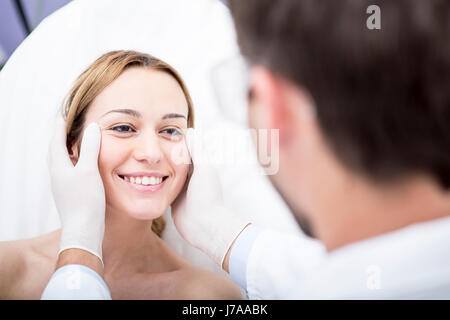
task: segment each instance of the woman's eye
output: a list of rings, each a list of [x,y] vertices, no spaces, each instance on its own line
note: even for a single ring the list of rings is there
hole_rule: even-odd
[[[111,130],[122,133],[135,132],[134,128],[128,125],[119,125],[111,128]]]
[[[179,130],[175,128],[168,128],[163,130],[160,132],[166,133],[172,136],[181,136],[182,134],[183,133]]]

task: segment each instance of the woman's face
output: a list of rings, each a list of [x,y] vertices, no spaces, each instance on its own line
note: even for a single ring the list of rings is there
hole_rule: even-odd
[[[105,190],[107,208],[125,212],[136,219],[154,219],[161,216],[178,195],[185,182],[189,168],[188,161],[172,161],[171,156],[173,151],[182,149],[184,158],[188,155],[184,139],[184,135],[187,129],[188,105],[184,93],[176,80],[170,75],[164,72],[141,67],[132,67],[127,70],[96,97],[86,113],[85,126],[92,122],[98,123],[102,132],[101,146],[98,163]]]

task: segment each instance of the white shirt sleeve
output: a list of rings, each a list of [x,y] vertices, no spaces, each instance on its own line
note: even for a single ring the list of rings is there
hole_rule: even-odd
[[[94,270],[82,265],[71,264],[59,268],[52,276],[41,297],[42,300],[111,300],[110,292],[104,280]]]
[[[247,290],[247,263],[250,252],[254,242],[261,229],[251,224],[241,232],[241,233],[234,244],[230,253],[229,266],[229,272],[231,279],[243,289]]]
[[[306,275],[322,261],[326,252],[322,244],[316,240],[304,237],[267,230],[251,225],[244,230],[236,241],[230,254],[229,270],[231,279],[247,291],[247,299],[289,299],[302,295],[302,276]]]

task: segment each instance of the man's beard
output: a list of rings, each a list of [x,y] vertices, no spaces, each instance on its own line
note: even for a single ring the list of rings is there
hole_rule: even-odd
[[[294,206],[283,194],[272,177],[268,176],[271,183],[277,191],[287,206],[290,211],[293,215],[301,229],[306,235],[312,238],[315,238],[313,230],[310,222],[308,218],[299,210],[294,207]]]

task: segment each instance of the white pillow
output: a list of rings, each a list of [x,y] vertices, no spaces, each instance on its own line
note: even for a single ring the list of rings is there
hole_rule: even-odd
[[[49,142],[53,131],[54,120],[63,99],[78,75],[100,55],[111,50],[131,49],[149,53],[164,60],[176,68],[184,79],[194,101],[197,127],[208,127],[226,123],[220,111],[211,83],[211,69],[222,61],[238,55],[238,48],[231,19],[228,10],[221,2],[213,0],[74,0],[44,20],[20,46],[13,54],[0,74],[0,151],[0,240],[12,240],[36,236],[59,228],[60,224],[51,193],[46,159]],[[249,217],[261,225],[289,232],[298,232],[295,222],[279,197],[265,177],[249,172],[243,168],[230,168],[221,170],[225,198],[228,206]],[[169,222],[164,238],[180,253],[193,262],[211,270],[218,269],[203,255],[180,239],[169,217]]]

